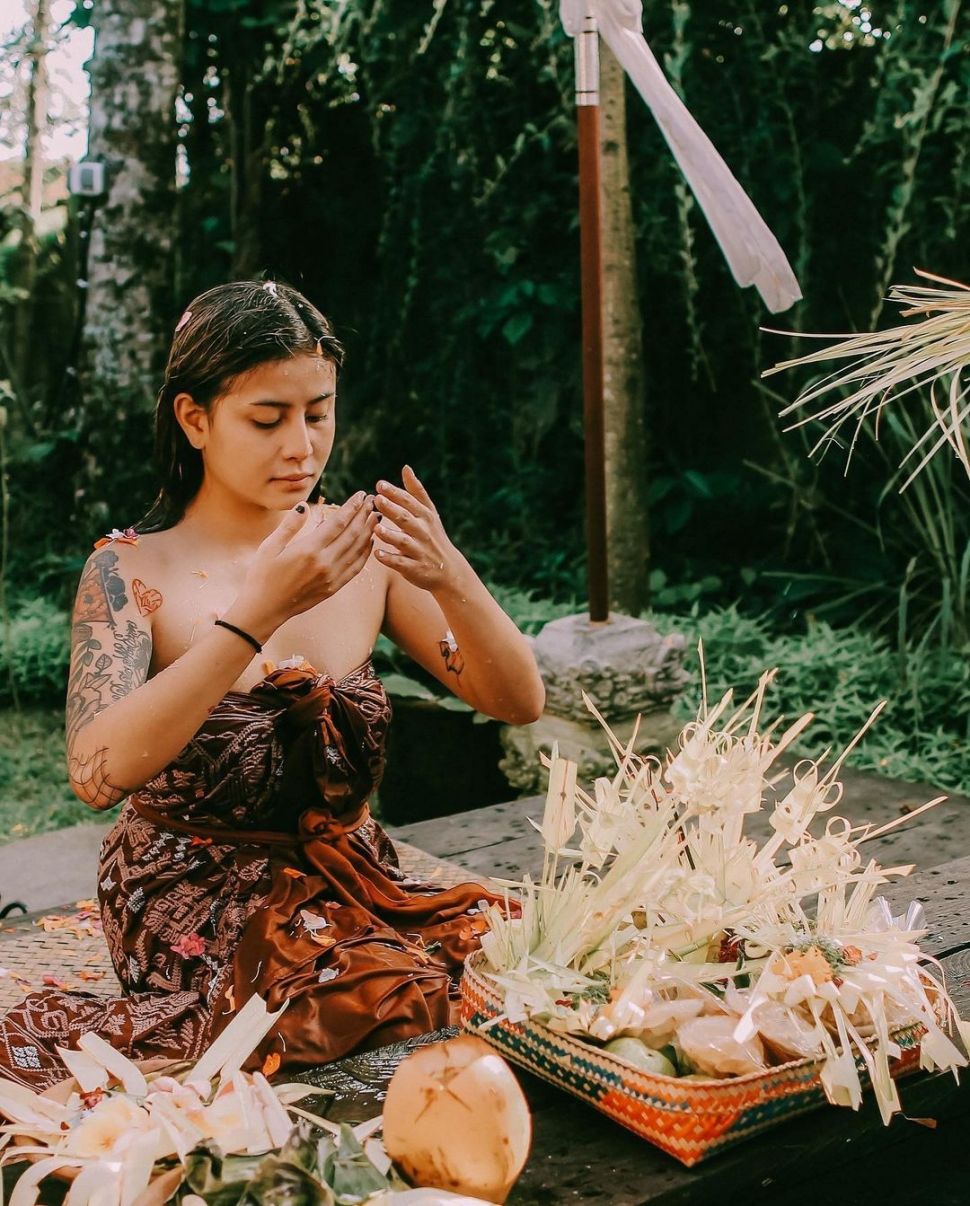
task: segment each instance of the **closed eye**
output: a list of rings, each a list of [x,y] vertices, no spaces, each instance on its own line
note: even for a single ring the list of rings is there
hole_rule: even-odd
[[[306,421],[314,426],[327,421],[331,418],[329,413],[317,415],[306,415]],[[274,421],[269,423],[260,422],[253,420],[253,425],[262,429],[272,429],[278,427],[282,421],[282,417]]]

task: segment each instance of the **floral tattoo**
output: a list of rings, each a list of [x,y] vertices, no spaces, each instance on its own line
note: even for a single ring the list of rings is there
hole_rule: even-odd
[[[122,624],[116,614],[129,604],[127,586],[118,568],[118,555],[107,547],[97,550],[89,560],[82,575],[75,606],[71,663],[66,702],[66,736],[68,769],[76,794],[94,808],[108,808],[130,793],[130,789],[112,781],[107,769],[108,751],[104,746],[92,750],[79,747],[78,737],[103,709],[134,691],[147,680],[152,648],[151,635],[130,618]],[[161,604],[161,596],[136,579],[131,588],[142,616]],[[146,611],[144,594],[149,595]]]
[[[79,585],[75,609],[75,623],[108,622],[113,628],[115,623],[113,612],[121,611],[128,603],[124,581],[117,569],[118,555],[107,548],[94,553],[89,560]]]

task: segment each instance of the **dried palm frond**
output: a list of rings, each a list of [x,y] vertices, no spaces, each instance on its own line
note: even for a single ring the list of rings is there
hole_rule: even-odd
[[[9,1163],[32,1161],[13,1191],[9,1206],[35,1206],[41,1184],[49,1175],[75,1178],[66,1200],[76,1206],[146,1206],[173,1198],[188,1202],[191,1189],[203,1193],[207,1201],[267,1201],[285,1197],[297,1172],[305,1200],[339,1204],[369,1201],[375,1206],[465,1204],[473,1199],[445,1192],[408,1188],[394,1170],[376,1134],[382,1119],[372,1119],[353,1128],[328,1121],[295,1103],[327,1091],[299,1083],[271,1085],[262,1074],[242,1071],[240,1067],[283,1012],[270,1012],[260,997],[253,995],[196,1064],[153,1070],[148,1074],[94,1033],[84,1034],[77,1050],[58,1049],[77,1086],[57,1100],[0,1077],[0,1133],[0,1149],[15,1139],[0,1155],[0,1171]]]
[[[901,317],[923,316],[921,321],[870,333],[838,336],[791,334],[803,338],[835,338],[841,341],[806,356],[781,362],[761,374],[765,377],[795,367],[844,360],[852,361],[848,368],[838,369],[805,390],[781,412],[782,418],[810,407],[812,412],[799,417],[787,430],[818,420],[827,424],[827,429],[812,449],[813,454],[838,439],[844,424],[854,424],[848,451],[849,459],[867,418],[875,417],[877,439],[879,417],[887,404],[926,389],[929,425],[902,462],[919,459],[900,489],[905,489],[935,455],[945,448],[953,452],[970,478],[967,430],[970,426],[970,386],[962,381],[970,361],[970,286],[917,269],[918,275],[945,288],[915,285],[893,287],[888,297],[904,306]],[[820,407],[814,406],[824,395],[850,390],[844,398]]]

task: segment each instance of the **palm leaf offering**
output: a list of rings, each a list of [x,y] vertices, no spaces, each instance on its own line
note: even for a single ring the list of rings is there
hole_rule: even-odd
[[[459,1206],[473,1199],[435,1188],[412,1188],[397,1174],[378,1137],[380,1116],[353,1128],[332,1123],[296,1104],[327,1091],[298,1082],[271,1086],[262,1074],[244,1072],[240,1068],[283,1011],[269,1012],[261,998],[253,996],[196,1064],[151,1071],[143,1070],[93,1033],[82,1036],[78,1051],[59,1050],[75,1082],[63,1101],[0,1078],[0,1113],[10,1121],[2,1129],[3,1164],[31,1160],[11,1194],[9,1206],[34,1206],[43,1179],[56,1175],[73,1180],[67,1200],[75,1206],[159,1206],[168,1201],[194,1206],[229,1206],[266,1201],[302,1206],[335,1206],[366,1201],[376,1206]]]
[[[821,350],[774,366],[762,375],[767,376],[792,368],[849,360],[849,366],[836,370],[805,390],[781,413],[783,417],[810,410],[791,425],[796,428],[817,419],[826,424],[826,430],[814,446],[813,453],[840,439],[844,424],[854,428],[849,443],[850,456],[864,423],[872,416],[877,426],[882,410],[890,403],[922,391],[930,422],[902,463],[916,460],[902,488],[909,484],[938,452],[949,449],[970,477],[967,429],[970,424],[970,388],[963,383],[963,374],[970,360],[970,287],[917,269],[919,276],[935,285],[894,286],[888,297],[906,307],[901,313],[904,318],[920,316],[921,320],[877,332],[840,336],[800,336],[841,340]],[[833,393],[844,395],[818,406],[820,399]]]
[[[576,783],[575,769],[553,752],[542,833],[546,856],[540,880],[499,881],[523,903],[518,918],[493,905],[476,972],[496,988],[503,1010],[483,1026],[536,1022],[550,1031],[571,1035],[659,1075],[711,1080],[754,1074],[809,1056],[821,1062],[821,1083],[830,1102],[858,1107],[863,1093],[858,1066],[865,1067],[885,1121],[901,1107],[889,1065],[900,1052],[893,1036],[906,1026],[919,1028],[921,1067],[956,1069],[967,1061],[948,1033],[970,1034],[916,944],[923,930],[919,905],[895,918],[877,889],[913,867],[884,868],[863,856],[863,844],[909,819],[859,827],[832,813],[843,793],[837,776],[849,749],[825,768],[826,755],[779,770],[778,759],[810,725],[810,713],[787,727],[762,722],[766,694],[775,672],[768,672],[749,699],[736,707],[730,692],[683,730],[677,750],[661,762],[620,745],[588,701],[610,738],[619,769],[587,790]],[[751,836],[752,819],[767,812],[769,837]],[[914,811],[912,817],[941,802],[939,798]]]

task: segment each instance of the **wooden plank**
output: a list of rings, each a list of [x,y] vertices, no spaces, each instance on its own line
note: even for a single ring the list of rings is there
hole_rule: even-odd
[[[452,857],[475,875],[519,880],[527,872],[535,878],[541,876],[543,863],[543,850],[541,837],[536,831],[506,840],[500,843],[462,852]]]
[[[508,1200],[510,1206],[561,1206],[578,1201],[600,1201],[625,1206],[709,1206],[713,1203],[769,1203],[773,1206],[811,1206],[825,1198],[852,1202],[965,1203],[966,1174],[970,1169],[966,1140],[970,1092],[955,1085],[951,1077],[923,1077],[904,1082],[901,1089],[908,1117],[932,1118],[938,1126],[931,1130],[898,1117],[885,1129],[870,1097],[858,1114],[830,1106],[780,1125],[689,1170],[577,1100],[563,1095],[556,1110],[535,1112],[535,1139],[530,1162]],[[887,1153],[905,1143],[906,1152],[887,1159]]]
[[[895,881],[885,887],[883,893],[897,912],[902,912],[912,900],[918,900],[924,905],[929,932],[920,940],[920,947],[927,953],[938,957],[970,946],[970,856],[966,856]],[[970,1007],[966,1014],[970,1018]]]
[[[465,862],[460,856],[468,852],[492,846],[534,832],[527,819],[531,816],[541,821],[545,797],[534,796],[403,826],[384,826],[393,840],[401,839],[439,857],[452,858]]]

